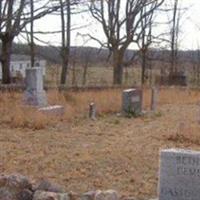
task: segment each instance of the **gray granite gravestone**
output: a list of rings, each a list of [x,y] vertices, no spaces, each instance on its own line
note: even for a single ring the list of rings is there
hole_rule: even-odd
[[[128,89],[123,91],[122,100],[122,113],[125,115],[130,115],[128,114],[136,115],[136,116],[141,114],[142,110],[142,91],[138,89]]]
[[[154,87],[152,88],[151,101],[151,111],[156,111],[157,106],[158,102],[158,98],[157,100],[158,96],[158,89]]]
[[[160,168],[159,185],[158,189],[159,193],[159,200],[200,200],[200,152],[194,151],[175,149],[167,149],[161,151],[160,158]]]
[[[26,69],[26,80],[25,78],[26,86],[26,90],[24,94],[24,100],[27,105],[36,106],[40,107],[47,106],[47,100],[46,93],[43,88],[43,69],[38,67],[33,67],[35,68],[30,68]]]

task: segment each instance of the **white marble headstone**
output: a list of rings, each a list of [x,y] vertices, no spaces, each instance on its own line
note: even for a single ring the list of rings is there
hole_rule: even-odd
[[[200,200],[200,152],[196,151],[185,150],[179,149],[167,149],[161,151],[160,158],[160,164],[159,185],[158,189],[159,191],[159,200]]]
[[[26,89],[29,90],[43,91],[43,69],[39,67],[33,67],[35,68],[30,68],[26,69],[26,79],[25,77],[26,87],[27,85]]]
[[[25,79],[26,85],[26,90],[24,94],[24,99],[25,103],[32,106],[36,106],[40,107],[47,106],[47,100],[46,93],[43,88],[43,69],[39,67],[33,67],[35,68],[30,68],[26,69],[26,81]]]

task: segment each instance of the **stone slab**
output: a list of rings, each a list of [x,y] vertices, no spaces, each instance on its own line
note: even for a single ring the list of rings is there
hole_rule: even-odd
[[[47,100],[46,93],[43,88],[43,69],[39,67],[33,67],[35,68],[30,68],[26,69],[26,81],[25,79],[26,85],[26,89],[24,93],[24,100],[25,104],[32,106],[43,107],[48,105]]]
[[[25,89],[30,90],[35,90],[39,92],[39,91],[43,91],[43,69],[39,67],[36,67],[32,68],[27,68],[26,71],[26,76],[25,81],[27,88]]]
[[[43,107],[48,105],[47,100],[46,92],[44,91],[39,91],[39,92],[35,90],[26,90],[24,93],[24,100],[25,104],[32,106],[34,106]]]
[[[142,111],[142,91],[138,89],[128,89],[123,91],[122,100],[122,113],[126,115],[127,114],[131,114],[131,113],[136,115],[140,115]]]
[[[157,106],[158,102],[158,89],[154,87],[153,87],[151,91],[152,95],[151,93],[151,111],[156,111]]]
[[[39,111],[40,111],[46,114],[59,115],[63,115],[65,111],[63,106],[59,105],[55,105],[53,106],[49,106],[40,108]]]
[[[158,188],[159,196],[159,200],[200,200],[200,152],[196,151],[185,150],[179,149],[167,149],[161,151],[160,156],[160,167],[159,184]]]

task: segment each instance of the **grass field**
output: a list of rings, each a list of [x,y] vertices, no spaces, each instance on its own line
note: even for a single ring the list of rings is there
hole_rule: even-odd
[[[113,82],[113,68],[111,64],[107,62],[97,63],[88,63],[86,78],[85,84],[83,84],[83,79],[85,62],[81,63],[76,63],[69,66],[66,86],[71,86],[112,86]],[[168,63],[157,61],[152,61],[150,67],[151,65],[152,70],[149,68],[146,69],[146,73],[145,85],[150,86],[159,85],[161,77],[161,68],[165,70],[165,79],[167,80],[168,74],[170,67],[170,63]],[[141,63],[135,63],[128,67],[124,67],[123,72],[123,86],[141,86]],[[194,70],[194,66],[191,63],[185,62],[179,65],[179,70],[180,72],[184,71],[187,77],[187,82],[190,87],[200,87],[200,80],[198,71]],[[57,65],[49,65],[47,67],[45,81],[47,85],[51,85],[55,86],[59,85],[60,76],[61,70],[61,66]]]
[[[115,189],[123,194],[137,197],[138,199],[142,199],[156,196],[157,183],[158,179],[159,153],[160,149],[174,147],[200,150],[200,107],[199,102],[200,96],[200,92],[184,89],[169,88],[160,90],[159,103],[158,109],[156,113],[148,113],[142,117],[138,118],[124,118],[117,115],[120,111],[121,101],[121,89],[113,90],[59,93],[54,91],[48,93],[49,101],[53,104],[61,104],[65,106],[66,112],[65,116],[56,118],[48,117],[34,110],[21,105],[22,94],[18,93],[1,93],[0,98],[0,172],[5,173],[21,173],[28,176],[37,181],[42,178],[47,178],[64,186],[67,191],[83,192],[94,189]],[[96,121],[92,121],[87,118],[88,105],[92,100],[96,103],[98,110],[98,117]],[[150,100],[150,90],[145,89],[144,94],[144,108],[148,111]]]
[[[111,65],[105,64],[106,65],[102,65],[98,66],[98,65],[93,66],[89,65],[87,71],[86,76],[86,80],[85,85],[83,83],[83,77],[84,71],[83,66],[79,65],[77,67],[76,65],[74,71],[71,65],[68,71],[67,85],[70,86],[82,86],[82,85],[87,86],[100,86],[98,85],[105,86],[110,86],[114,83],[112,82],[113,78],[113,69]],[[133,66],[135,67],[130,67],[124,68],[123,83],[123,85],[135,85],[140,85],[141,81],[141,67],[138,65]],[[48,65],[45,80],[46,78],[46,84],[51,85],[59,85],[60,75],[61,71],[61,67],[60,66],[56,66],[52,65],[54,66],[49,66]],[[152,78],[152,85],[155,81],[155,76],[160,74],[160,70],[158,69],[154,69],[152,73],[153,73]],[[149,69],[147,70],[149,75],[150,73]],[[150,82],[150,79],[147,81]]]

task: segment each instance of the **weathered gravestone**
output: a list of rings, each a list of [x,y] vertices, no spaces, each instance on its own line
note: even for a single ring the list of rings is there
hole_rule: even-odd
[[[64,107],[60,105],[57,105],[49,106],[47,100],[46,93],[43,88],[43,69],[39,67],[36,67],[32,68],[26,69],[26,90],[24,94],[24,100],[26,104],[31,106],[35,106],[39,108],[38,110],[43,113],[45,114],[58,115],[63,115],[65,111],[64,112]]]
[[[151,101],[151,111],[156,111],[157,105],[158,101],[157,103],[158,99],[157,100],[158,96],[158,89],[154,87],[152,88]]]
[[[122,113],[125,115],[131,115],[129,114],[136,116],[140,115],[142,111],[142,91],[138,89],[128,89],[123,91],[122,100]]]
[[[96,107],[95,102],[94,104],[93,102],[89,104],[89,118],[93,120],[97,119],[96,118]]]
[[[30,68],[26,69],[26,80],[25,78],[26,86],[26,90],[24,94],[24,100],[27,105],[36,106],[40,107],[47,106],[47,99],[46,94],[43,88],[43,69],[39,67],[33,67],[35,68]]]
[[[179,71],[181,72],[171,73],[169,76],[169,85],[173,85],[186,86],[188,85],[188,82],[186,73],[183,71]]]
[[[166,150],[162,150],[160,157],[161,159],[160,164],[159,191],[159,200],[200,200],[200,152],[194,151],[175,149],[168,149]]]

